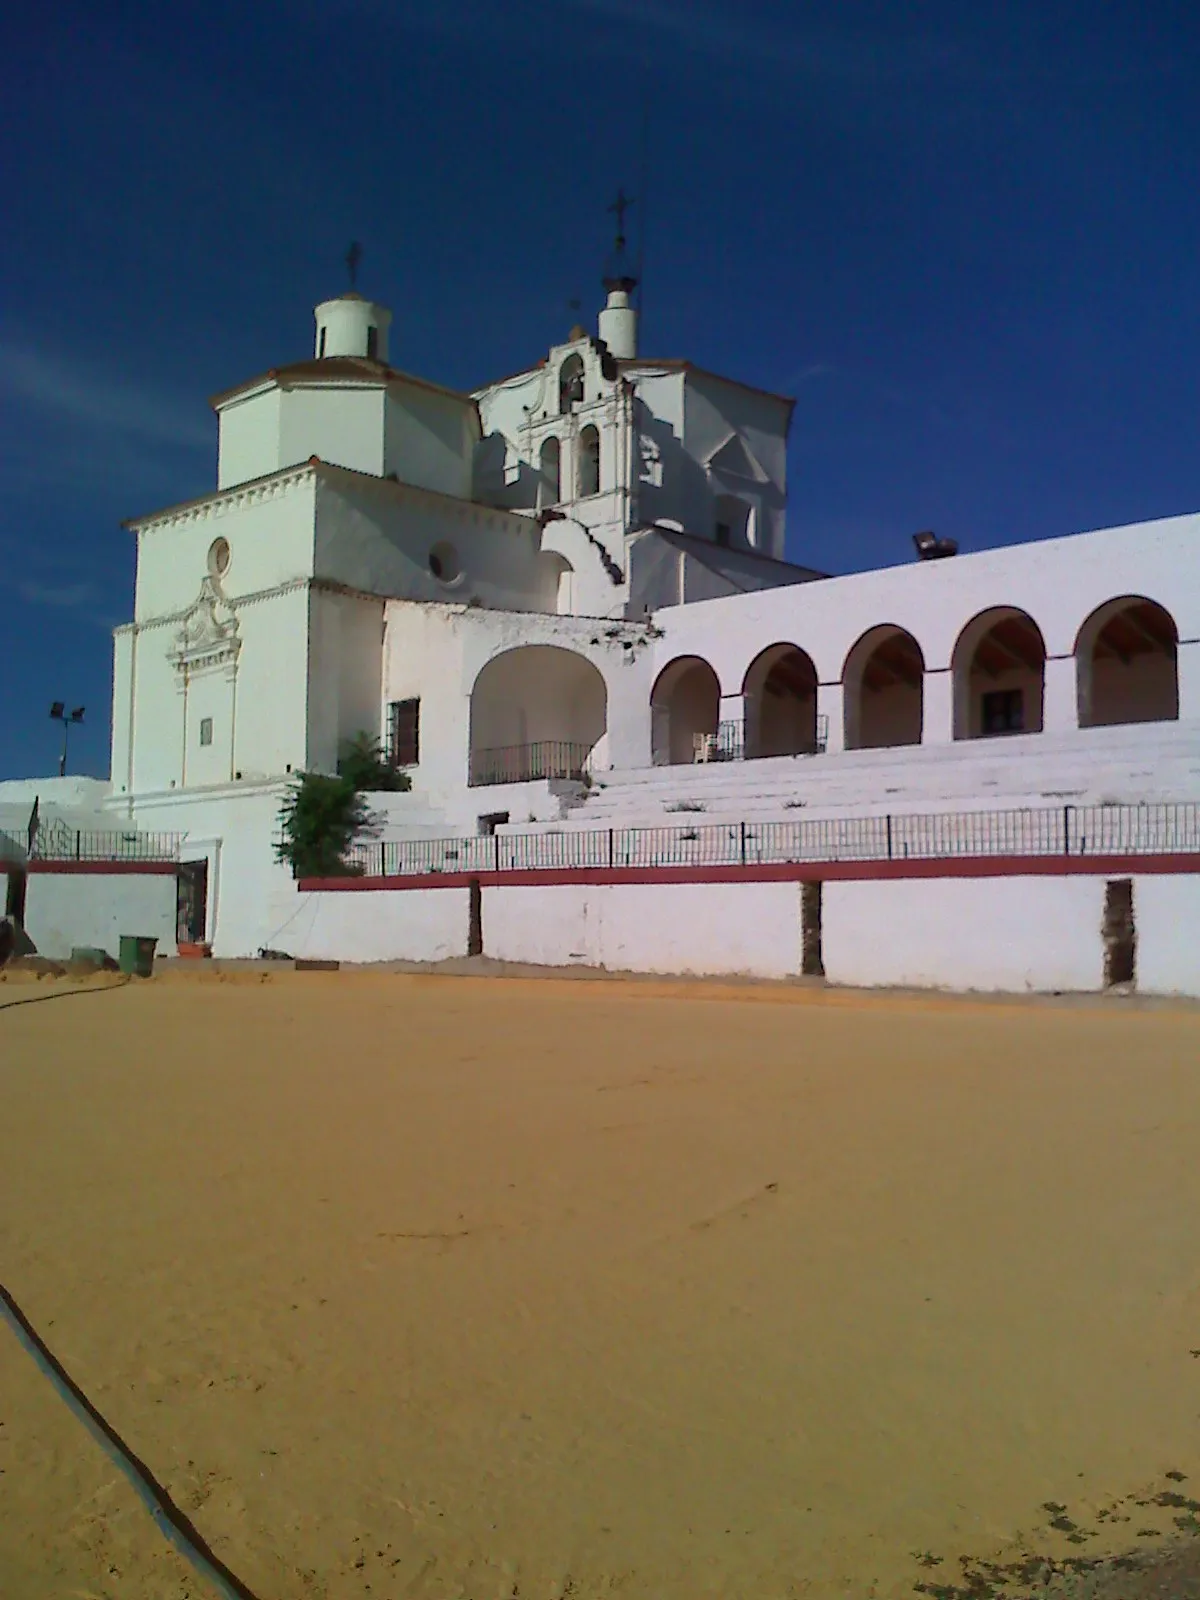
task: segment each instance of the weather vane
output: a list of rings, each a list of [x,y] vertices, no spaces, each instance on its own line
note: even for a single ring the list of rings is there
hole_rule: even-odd
[[[617,216],[617,248],[622,248],[625,243],[625,213],[633,205],[633,200],[625,195],[623,187],[620,187],[615,202],[608,207],[608,212]]]
[[[351,289],[355,289],[358,267],[362,257],[362,247],[358,241],[353,241],[350,246],[345,257],[345,262],[348,270]]]

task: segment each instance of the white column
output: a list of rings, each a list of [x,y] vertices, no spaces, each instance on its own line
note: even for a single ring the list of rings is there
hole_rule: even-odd
[[[744,752],[746,736],[746,703],[743,694],[731,695],[722,695],[719,702],[718,723],[718,739],[724,753]]]
[[[940,671],[926,671],[923,682],[923,712],[922,743],[932,745],[952,743],[954,736],[953,671],[948,668]]]
[[[1074,730],[1078,725],[1075,662],[1074,656],[1048,658],[1045,662],[1043,704],[1043,731],[1054,733]]]
[[[1200,720],[1200,641],[1190,641],[1179,645],[1177,659],[1178,668],[1179,720]]]
[[[844,732],[844,690],[841,682],[833,683],[819,683],[817,689],[817,713],[818,739],[822,731],[823,718],[827,741],[825,747],[828,752],[839,752],[845,749]]]

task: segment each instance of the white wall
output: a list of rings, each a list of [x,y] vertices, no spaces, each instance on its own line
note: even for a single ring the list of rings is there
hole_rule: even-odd
[[[208,937],[216,957],[253,957],[262,946],[285,949],[289,922],[297,910],[297,892],[289,869],[274,860],[274,843],[278,836],[278,812],[288,785],[283,784],[231,786],[206,792],[178,791],[135,800],[132,810],[138,828],[182,834],[181,860],[208,860]]]
[[[1177,876],[1146,874],[1134,876],[1133,884],[1136,937],[1136,984],[1139,991],[1200,996],[1200,876]]]
[[[474,405],[464,399],[403,382],[390,386],[386,405],[383,473],[395,473],[401,483],[416,485],[467,499],[471,494],[475,443],[478,435],[478,417]]]
[[[1097,990],[1103,982],[1103,952],[1101,932],[1105,880],[1079,877],[1003,878],[825,882],[823,893],[823,958],[827,978],[833,983],[1016,991]]]
[[[221,496],[157,513],[137,521],[137,566],[134,616],[137,623],[182,614],[196,601],[202,579],[208,574],[208,549],[219,536],[230,545],[230,563],[221,581],[223,593],[232,605],[312,574],[317,474],[308,466],[279,474],[266,483],[231,490]]]
[[[396,601],[388,602],[384,668],[384,703],[417,697],[421,700],[421,763],[413,772],[414,786],[435,805],[472,823],[478,811],[509,808],[505,804],[480,806],[478,791],[467,789],[472,688],[485,665],[505,652],[526,645],[549,645],[574,651],[599,669],[607,690],[609,736],[598,760],[630,765],[649,764],[648,719],[642,716],[642,704],[648,702],[650,649],[644,628],[630,624],[607,624],[583,618],[497,612],[451,605],[436,606]],[[645,732],[646,748],[628,742]],[[548,736],[531,726],[529,738]]]
[[[284,390],[281,396],[279,457],[280,468],[307,461],[312,457],[355,470],[378,475],[384,474],[385,387],[380,385],[311,386],[307,384]]]
[[[831,749],[842,743],[841,682],[849,650],[870,629],[887,623],[906,629],[916,640],[926,661],[924,742],[945,744],[953,738],[949,669],[958,635],[970,620],[990,607],[1003,606],[1024,610],[1040,628],[1047,650],[1045,727],[1055,731],[1075,725],[1073,649],[1081,625],[1097,607],[1117,595],[1142,594],[1161,603],[1175,619],[1179,635],[1180,720],[1200,721],[1200,564],[1195,560],[1200,514],[1004,548],[935,562],[923,562],[656,611],[653,621],[665,631],[655,648],[655,673],[680,655],[700,655],[715,667],[725,695],[738,695],[748,666],[766,643],[788,640],[812,657],[822,686],[822,710],[830,713]]]
[[[122,935],[156,936],[158,953],[173,955],[176,948],[177,885],[174,873],[62,873],[35,870],[26,877],[25,929],[40,955],[53,959],[67,959],[75,946],[102,948],[116,960],[119,955],[119,940]]]
[[[485,955],[498,959],[553,965],[587,964],[611,969],[661,973],[750,974],[773,979],[797,974],[800,966],[800,891],[795,883],[774,884],[718,884],[566,886],[551,888],[484,888],[482,900],[483,946]]]
[[[268,388],[223,404],[218,414],[218,463],[217,488],[221,490],[276,472],[280,464],[279,452],[281,401],[281,391],[273,385]]]
[[[319,488],[315,575],[369,593],[419,600],[473,603],[513,610],[556,610],[556,587],[539,561],[539,529],[531,519],[468,503],[443,495],[343,472],[323,470]],[[434,546],[452,546],[460,574],[449,582],[441,580],[431,570],[429,558]]]
[[[295,957],[348,960],[363,962],[398,960],[439,961],[467,954],[470,891],[464,888],[439,890],[326,892],[296,895],[297,912],[279,946]]]
[[[308,712],[307,769],[334,773],[342,744],[362,731],[381,737],[381,674],[384,600],[315,589],[309,593]]]

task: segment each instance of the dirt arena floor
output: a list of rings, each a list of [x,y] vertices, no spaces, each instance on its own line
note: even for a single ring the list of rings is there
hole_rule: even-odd
[[[73,1378],[257,1600],[630,1596],[651,1600],[1103,1595],[1111,1600],[1200,1594],[1200,1010],[872,996],[783,988],[208,970],[73,994],[71,979],[0,981],[0,1032],[0,1280]],[[6,1600],[201,1600],[210,1596],[10,1332],[0,1324],[0,1592]]]

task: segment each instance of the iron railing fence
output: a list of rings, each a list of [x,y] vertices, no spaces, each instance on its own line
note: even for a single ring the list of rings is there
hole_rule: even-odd
[[[107,830],[79,830],[57,820],[39,825],[33,835],[28,854],[31,861],[63,862],[68,861],[99,862],[178,862],[180,855],[181,835],[175,833]]]
[[[699,867],[1013,856],[1036,857],[1200,853],[1200,801],[1130,805],[1072,806],[800,820],[616,828],[376,842],[355,848],[352,863],[370,877],[587,868]]]
[[[544,740],[525,744],[471,751],[469,785],[480,786],[550,779],[582,780],[592,746],[584,741]]]

